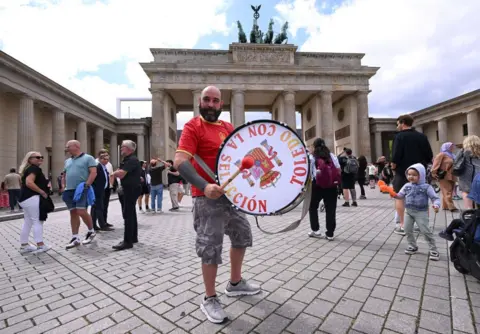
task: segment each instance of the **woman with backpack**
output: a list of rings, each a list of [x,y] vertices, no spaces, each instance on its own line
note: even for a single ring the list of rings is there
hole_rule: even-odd
[[[326,239],[332,241],[334,238],[334,234],[336,226],[337,189],[337,187],[340,182],[340,165],[336,156],[332,154],[326,146],[323,139],[317,137],[313,144],[314,149],[313,156],[315,169],[313,173],[313,177],[311,199],[309,210],[311,229],[309,233],[309,237],[322,237],[319,224],[318,213],[319,203],[323,200],[325,206],[326,216]]]

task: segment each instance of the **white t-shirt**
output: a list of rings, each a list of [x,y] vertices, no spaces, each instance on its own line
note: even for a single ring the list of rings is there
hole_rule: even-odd
[[[368,167],[369,175],[375,175],[376,173],[376,167],[372,165],[371,165],[369,166]]]

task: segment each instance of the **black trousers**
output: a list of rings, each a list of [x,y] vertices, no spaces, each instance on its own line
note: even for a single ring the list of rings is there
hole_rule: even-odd
[[[360,187],[362,197],[363,196],[365,196],[365,191],[364,187],[366,179],[364,178],[359,178],[357,181]]]
[[[107,221],[108,215],[108,211],[110,199],[111,191],[111,189],[109,185],[105,190],[104,197],[104,212],[103,210],[104,215],[104,219],[105,223],[108,223],[108,219]]]
[[[91,216],[92,218],[93,226],[100,226],[98,227],[102,228],[106,227],[106,223],[104,213],[104,199],[105,195],[103,191],[96,191],[95,194],[95,202],[93,206],[91,208]],[[98,225],[97,224],[97,219],[98,221]]]
[[[18,205],[19,209],[21,209],[21,207],[19,203],[19,201],[21,194],[21,190],[19,189],[9,189],[8,192],[9,197],[9,201],[10,209],[13,210],[15,209],[15,205]]]
[[[336,218],[337,196],[337,187],[328,189],[320,188],[314,182],[312,185],[311,203],[310,204],[309,213],[311,228],[314,232],[319,230],[319,221],[318,214],[319,204],[322,199],[325,205],[326,221],[326,236],[330,237],[334,237],[334,232],[336,228]]]
[[[136,202],[139,196],[141,191],[141,187],[140,186],[136,187],[123,187],[123,203],[122,210],[124,221],[125,226],[124,233],[124,242],[130,244],[138,241],[138,228],[136,208]]]

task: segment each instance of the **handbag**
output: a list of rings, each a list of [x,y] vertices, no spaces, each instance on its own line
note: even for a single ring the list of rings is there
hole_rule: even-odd
[[[447,173],[447,171],[440,169],[438,169],[437,172],[437,178],[440,180],[444,179]]]
[[[452,173],[455,176],[461,176],[465,171],[465,159],[464,150],[462,149],[458,155],[457,155],[453,164]]]

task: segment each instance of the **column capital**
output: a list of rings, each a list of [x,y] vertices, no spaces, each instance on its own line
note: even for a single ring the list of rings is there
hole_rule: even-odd
[[[159,95],[163,95],[162,96],[166,93],[164,89],[153,88],[149,88],[149,90],[153,96],[155,94]]]
[[[319,91],[318,94],[321,97],[327,96],[331,96],[332,95],[332,91],[328,90],[321,90],[323,91]]]
[[[282,93],[284,96],[290,94],[294,95],[295,93],[295,91],[293,90],[284,90]]]
[[[191,91],[193,92],[191,93],[196,94],[201,94],[202,90],[203,89],[195,89]]]
[[[368,96],[368,94],[372,91],[370,90],[366,91],[356,91],[355,94],[357,97],[362,96]]]
[[[244,96],[245,92],[246,91],[239,89],[235,89],[231,91],[233,92],[231,93],[236,94],[243,94]]]

